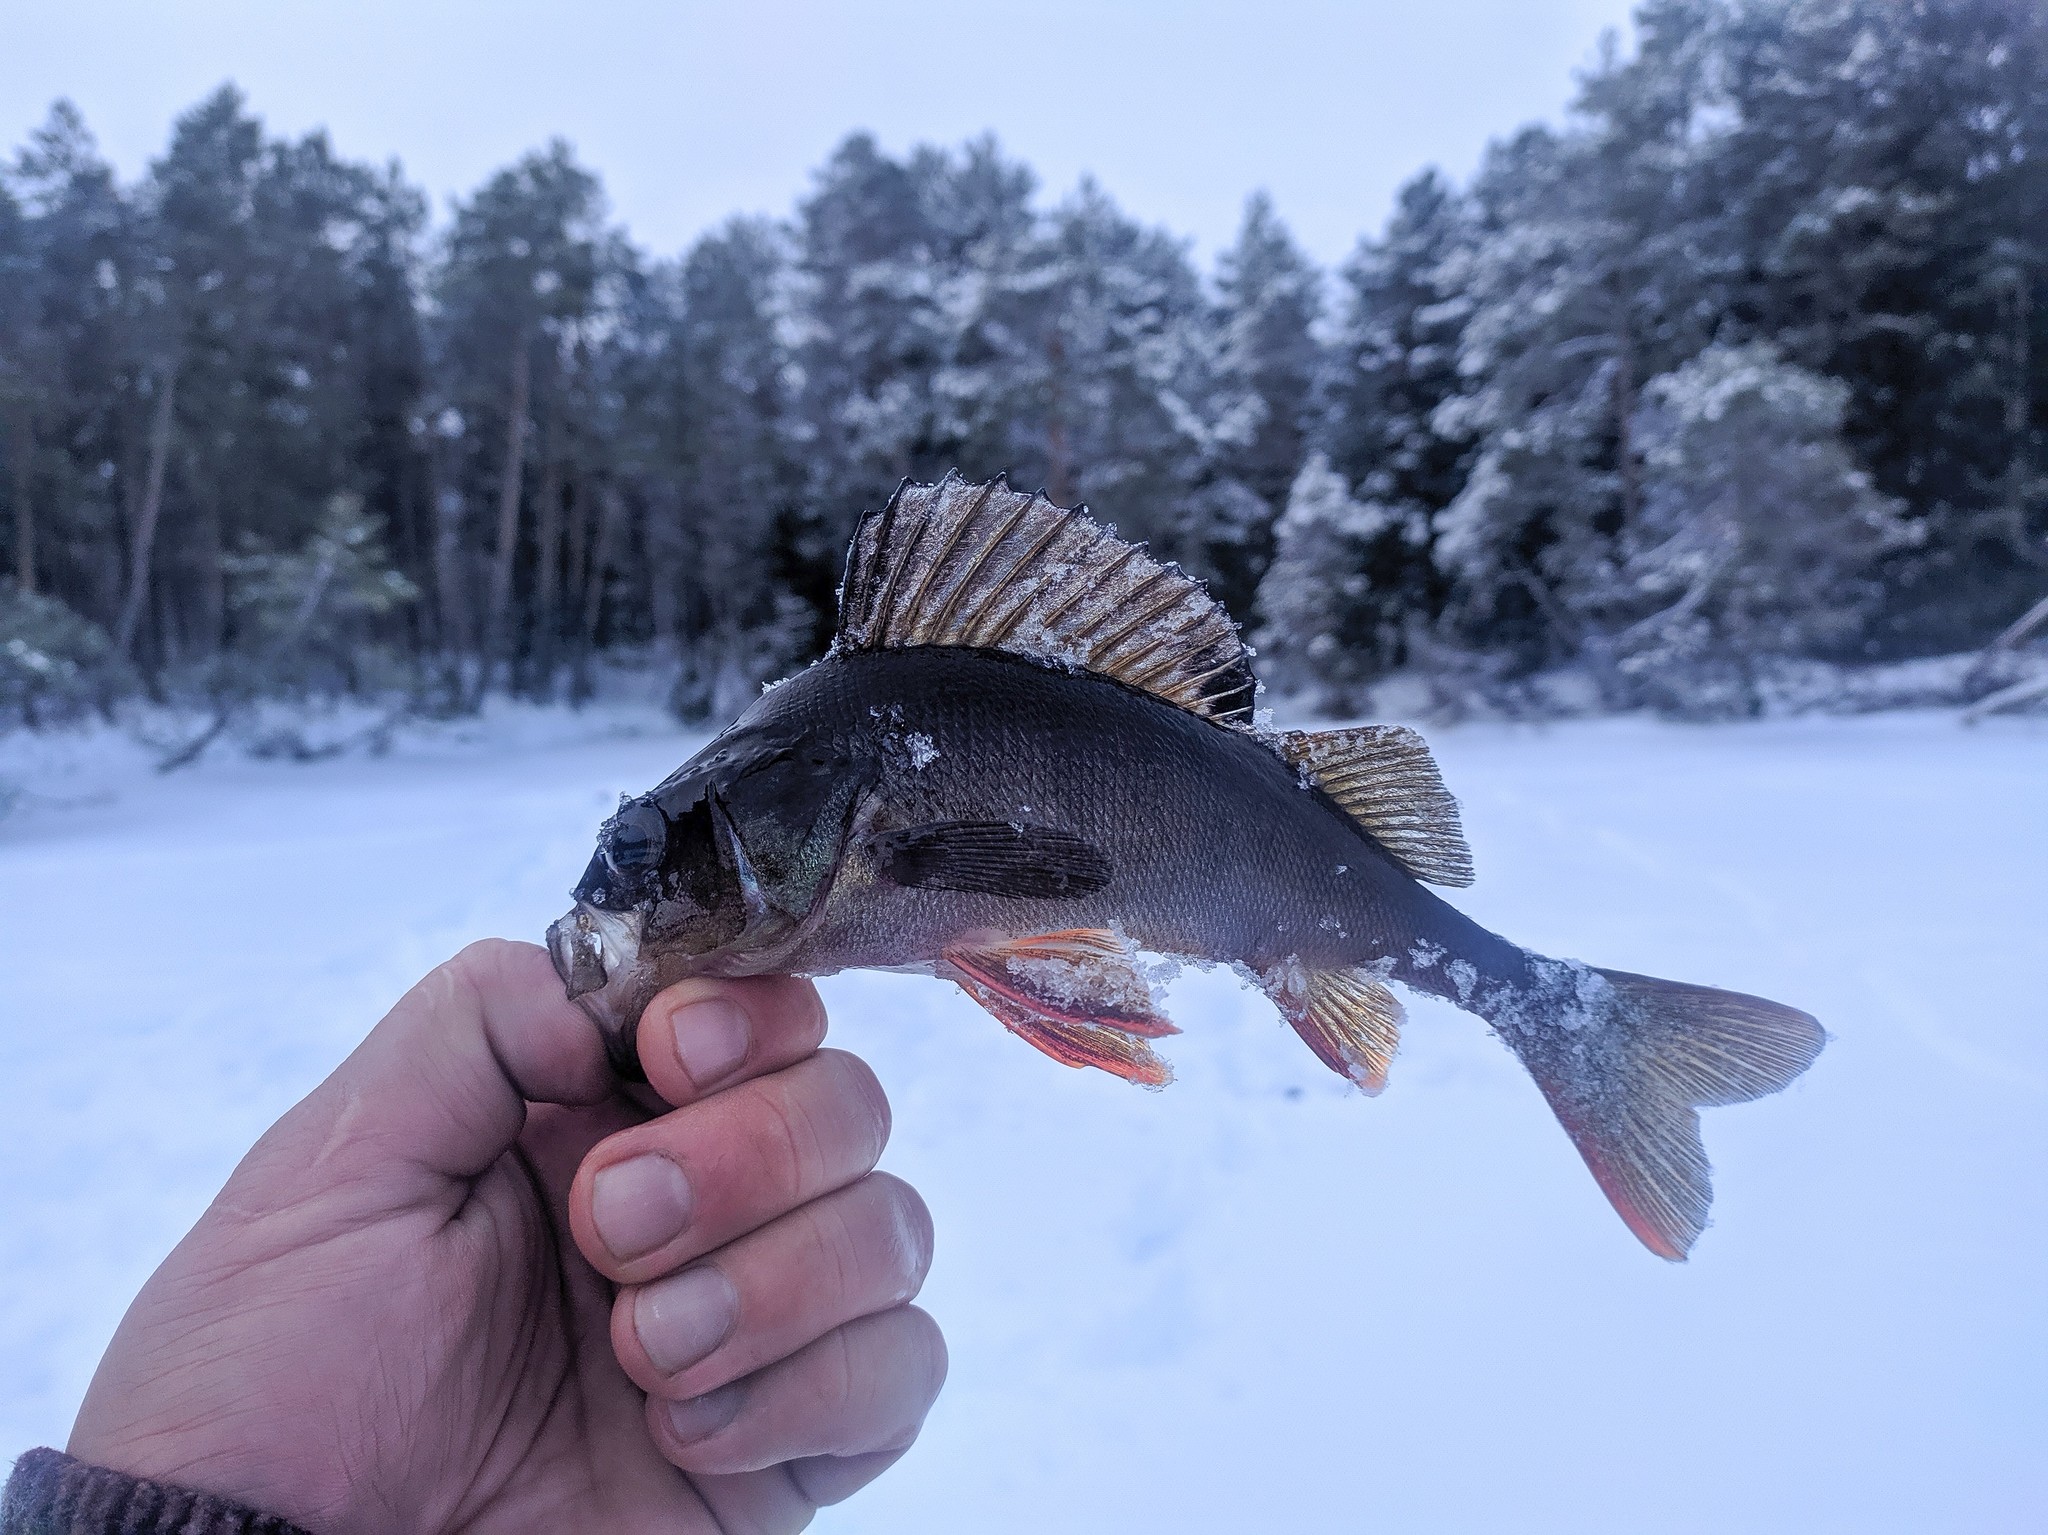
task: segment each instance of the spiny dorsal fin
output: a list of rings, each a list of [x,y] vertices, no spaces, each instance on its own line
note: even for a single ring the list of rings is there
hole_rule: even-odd
[[[1257,685],[1235,624],[1198,583],[1174,566],[1159,564],[1076,510],[1060,510],[1043,496],[1013,492],[1001,478],[973,485],[951,473],[936,485],[904,483],[886,507],[863,518],[849,553],[833,650],[843,652],[919,646],[968,646],[998,649],[1112,678],[1220,723],[1249,725]]]
[[[1410,728],[1396,725],[1372,725],[1317,732],[1287,731],[1275,738],[1281,755],[1328,795],[1418,880],[1445,886],[1469,886],[1475,878],[1471,855],[1462,833],[1457,802],[1445,787],[1424,739]]]

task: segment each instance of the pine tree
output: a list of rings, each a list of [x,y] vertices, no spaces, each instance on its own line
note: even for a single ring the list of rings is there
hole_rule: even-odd
[[[1342,272],[1346,300],[1324,385],[1327,412],[1322,434],[1332,468],[1368,500],[1396,510],[1377,539],[1360,551],[1365,582],[1360,597],[1376,614],[1352,626],[1352,634],[1373,649],[1354,664],[1381,671],[1405,663],[1410,629],[1433,622],[1441,612],[1444,588],[1431,557],[1431,524],[1464,487],[1471,446],[1438,430],[1436,413],[1464,387],[1458,369],[1459,343],[1468,305],[1444,282],[1445,265],[1467,235],[1463,206],[1454,190],[1432,170],[1404,184],[1383,236],[1363,243]]]
[[[1735,7],[1725,64],[1735,123],[1723,153],[1744,258],[1731,335],[1774,341],[1793,362],[1848,382],[1847,439],[1883,491],[1902,498],[1923,536],[1890,562],[1880,635],[1893,650],[1979,644],[2038,594],[2048,571],[2048,504],[2037,452],[2048,391],[2048,318],[2038,300],[2048,203],[2048,13],[2022,0],[1804,0],[1771,6],[1751,0]]]
[[[1683,361],[1708,341],[1714,321],[1720,203],[1714,170],[1726,107],[1713,61],[1720,18],[1716,0],[1661,0],[1638,11],[1639,50],[1624,62],[1612,45],[1581,87],[1575,124],[1562,134],[1530,129],[1492,152],[1473,191],[1477,236],[1445,266],[1444,276],[1473,306],[1460,334],[1461,367],[1470,387],[1436,414],[1439,430],[1471,440],[1475,454],[1463,489],[1439,520],[1438,563],[1455,584],[1450,615],[1460,632],[1533,663],[1603,650],[1598,614],[1615,575],[1616,544],[1641,510],[1640,451],[1631,436],[1641,382]]]
[[[1213,578],[1210,554],[1231,532],[1196,516],[1195,494],[1220,445],[1204,351],[1207,305],[1182,242],[1131,221],[1095,183],[1086,182],[1054,212],[1051,223],[1049,364],[1043,427],[1048,492],[1061,504],[1086,502],[1133,539],[1150,540],[1160,557],[1179,561],[1198,577]]]
[[[25,219],[19,236],[32,279],[12,289],[17,324],[25,326],[23,348],[11,356],[16,392],[10,489],[33,518],[15,523],[17,572],[24,577],[32,564],[36,587],[61,596],[102,627],[111,627],[119,605],[122,574],[119,504],[137,459],[128,406],[135,384],[130,343],[131,293],[142,283],[149,256],[138,222],[74,106],[60,100],[17,156],[6,177]],[[32,561],[21,561],[21,538],[26,529],[35,547]]]
[[[663,605],[656,627],[676,648],[682,663],[673,703],[685,718],[727,717],[805,652],[813,637],[813,614],[793,588],[780,543],[801,488],[801,468],[791,452],[788,392],[777,322],[778,291],[789,265],[784,236],[765,221],[739,220],[700,240],[670,281],[673,317],[661,399],[668,485],[648,523],[650,550],[660,562],[655,600]]]
[[[1711,345],[1690,362],[1646,385],[1637,425],[1645,462],[1642,513],[1629,529],[1620,580],[1633,619],[1616,636],[1622,667],[1653,701],[1691,713],[1755,712],[1760,702],[1757,667],[1765,658],[1836,652],[1858,636],[1865,616],[1883,593],[1874,572],[1880,555],[1910,543],[1915,530],[1900,517],[1900,503],[1877,492],[1841,439],[1849,387],[1786,363],[1766,344]]]
[[[791,528],[802,594],[821,618],[828,613],[846,540],[861,510],[881,503],[904,477],[944,471],[934,464],[939,412],[933,383],[947,356],[946,319],[938,304],[933,239],[918,174],[882,153],[870,135],[856,134],[835,150],[799,211],[793,311],[799,384],[793,423],[805,465],[802,518]]]
[[[1394,642],[1382,629],[1398,620],[1372,584],[1372,554],[1391,539],[1418,536],[1422,530],[1414,514],[1379,503],[1359,502],[1323,453],[1313,453],[1295,479],[1276,531],[1276,554],[1257,591],[1263,623],[1256,637],[1266,678],[1282,691],[1307,694],[1319,708],[1343,709],[1354,703],[1356,686],[1371,679]]]
[[[1257,500],[1212,520],[1226,530],[1222,545],[1208,551],[1207,563],[1218,579],[1215,594],[1240,618],[1250,613],[1254,591],[1273,556],[1274,526],[1304,459],[1323,359],[1313,331],[1321,310],[1321,274],[1294,243],[1265,192],[1249,199],[1236,242],[1221,258],[1218,276],[1218,390],[1248,419],[1222,432],[1208,494],[1238,499],[1239,489]],[[1227,492],[1215,482],[1230,481]]]
[[[465,637],[483,661],[474,686],[487,687],[495,665],[519,659],[521,633],[551,635],[560,618],[563,444],[577,406],[576,375],[585,360],[580,348],[599,311],[601,289],[618,253],[604,226],[600,185],[559,140],[493,177],[456,211],[439,280],[443,388],[458,446],[448,457],[441,513],[457,524],[437,542],[457,567],[443,578],[444,602],[480,615],[478,631]],[[531,521],[532,579],[526,594],[530,621],[521,623],[516,585],[529,528],[528,501],[534,502]],[[529,667],[529,686],[552,688],[551,643],[541,645],[537,676]]]

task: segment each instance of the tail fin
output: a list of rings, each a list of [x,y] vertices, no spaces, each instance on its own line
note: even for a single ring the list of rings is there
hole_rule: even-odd
[[[1556,1019],[1536,1016],[1547,1009],[1525,1007],[1515,1021],[1496,1020],[1498,1030],[1526,1064],[1616,1211],[1645,1245],[1667,1260],[1682,1261],[1705,1225],[1713,1194],[1696,1109],[1748,1101],[1784,1088],[1815,1060],[1827,1038],[1818,1023],[1804,1012],[1753,996],[1616,971],[1568,967],[1581,977],[1573,990],[1580,1005]],[[1598,1007],[1588,990],[1612,991]]]

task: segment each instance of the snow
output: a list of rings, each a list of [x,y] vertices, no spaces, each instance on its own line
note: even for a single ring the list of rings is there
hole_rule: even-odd
[[[817,1521],[825,1532],[1327,1529],[1620,1532],[2023,1530],[2048,1527],[2048,1179],[2048,1035],[2039,996],[2048,888],[2048,724],[1920,714],[1693,728],[1627,720],[1431,731],[1481,875],[1457,902],[1521,944],[1614,967],[1736,987],[1811,1009],[1835,1035],[1815,1069],[1783,1096],[1706,1114],[1718,1220],[1682,1268],[1651,1258],[1615,1219],[1521,1070],[1475,1019],[1417,998],[1386,1095],[1370,1102],[1326,1071],[1228,970],[1185,971],[1170,986],[1176,1086],[1158,1095],[1046,1062],[941,982],[871,973],[826,981],[836,1041],[868,1057],[893,1095],[896,1131],[886,1164],[921,1188],[935,1215],[939,1257],[924,1298],[951,1342],[954,1374],[917,1451],[871,1490]],[[112,737],[0,740],[0,775],[24,789],[0,830],[0,1124],[0,1453],[61,1441],[94,1362],[127,1300],[260,1129],[326,1071],[413,977],[475,935],[541,936],[619,797],[657,782],[694,742],[625,709],[572,716],[520,712],[400,741],[393,755],[293,765],[226,757],[165,779]]]

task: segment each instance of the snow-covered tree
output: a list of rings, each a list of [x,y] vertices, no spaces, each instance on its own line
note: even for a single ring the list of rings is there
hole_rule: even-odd
[[[1309,693],[1325,706],[1342,707],[1349,689],[1371,678],[1397,643],[1385,630],[1402,622],[1402,614],[1374,586],[1375,554],[1390,542],[1421,542],[1428,529],[1421,516],[1376,502],[1357,500],[1323,453],[1313,453],[1297,475],[1276,528],[1276,554],[1257,592],[1258,608],[1263,621],[1256,638],[1267,680],[1284,691]]]
[[[1882,590],[1874,574],[1878,557],[1912,539],[1897,502],[1876,491],[1841,439],[1849,387],[1786,363],[1768,345],[1716,345],[1645,386],[1635,429],[1644,454],[1641,515],[1627,532],[1615,598],[1630,620],[1614,634],[1621,667],[1654,702],[1694,712],[1746,712],[1756,707],[1756,664],[1771,656],[1824,654],[1850,644]]]
[[[1182,241],[1134,222],[1093,182],[1086,182],[1052,214],[1047,396],[1043,422],[1047,486],[1055,501],[1088,503],[1132,538],[1151,541],[1161,557],[1180,560],[1196,575],[1206,575],[1209,548],[1234,530],[1194,516],[1193,496],[1215,454],[1219,433],[1209,393],[1205,298]]]
[[[1221,503],[1204,518],[1225,537],[1210,557],[1215,593],[1234,613],[1247,614],[1258,582],[1272,558],[1273,527],[1301,465],[1313,425],[1314,397],[1323,358],[1313,330],[1321,311],[1321,274],[1297,246],[1263,191],[1249,199],[1235,244],[1221,255],[1218,274],[1218,376],[1215,386],[1222,407],[1246,416],[1222,433],[1208,497]]]
[[[1464,206],[1455,191],[1432,170],[1409,181],[1398,193],[1396,210],[1381,236],[1363,242],[1342,271],[1345,299],[1324,383],[1325,417],[1322,433],[1333,469],[1368,499],[1402,512],[1370,552],[1371,599],[1382,615],[1369,629],[1383,648],[1366,663],[1383,669],[1403,662],[1407,627],[1438,617],[1444,588],[1430,556],[1430,540],[1404,530],[1426,526],[1462,489],[1471,452],[1469,444],[1438,429],[1435,413],[1464,387],[1458,368],[1459,338],[1470,303],[1444,282],[1445,263],[1467,237]]]
[[[657,436],[631,487],[643,501],[652,629],[676,654],[680,670],[673,703],[688,718],[730,714],[813,644],[816,616],[793,589],[779,549],[785,526],[802,493],[801,469],[792,453],[785,351],[779,334],[780,291],[789,263],[784,233],[766,221],[741,219],[701,238],[678,268],[663,274],[659,286],[666,305],[666,349],[658,364],[653,402]]]

